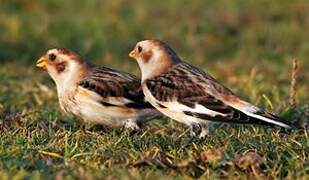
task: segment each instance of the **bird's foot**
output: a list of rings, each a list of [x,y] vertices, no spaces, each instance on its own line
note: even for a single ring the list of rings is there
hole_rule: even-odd
[[[194,143],[198,143],[203,142],[200,140],[204,140],[206,137],[208,133],[206,129],[205,129],[199,124],[194,124],[190,126],[190,137],[188,141],[183,145],[181,146],[180,150],[183,150],[189,147]]]
[[[198,137],[200,141],[201,140],[205,140],[207,137],[209,133],[209,128],[202,128],[202,129]]]
[[[199,135],[197,134],[200,134],[201,130],[201,126],[198,124],[192,124],[190,127],[190,137],[195,138]]]
[[[193,144],[196,139],[196,137],[191,136],[185,144],[184,144],[180,147],[179,151],[183,151],[185,149],[191,146],[192,144],[192,142]]]
[[[132,136],[136,134],[140,131],[140,127],[134,120],[130,119],[128,119],[124,124],[124,128],[128,135],[128,136]]]

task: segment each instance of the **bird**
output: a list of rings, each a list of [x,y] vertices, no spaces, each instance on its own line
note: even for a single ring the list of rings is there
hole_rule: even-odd
[[[77,53],[67,48],[55,48],[47,51],[36,63],[36,67],[40,68],[48,72],[56,85],[59,102],[61,110],[67,114],[75,116],[92,123],[104,125],[109,128],[126,128],[134,131],[139,129],[145,123],[161,115],[151,104],[145,100],[141,87],[140,80],[134,75],[109,68],[96,66],[86,59]]]
[[[147,39],[138,42],[129,54],[130,57],[136,60],[141,72],[141,86],[146,99],[150,103],[163,114],[173,119],[190,127],[190,135],[194,137],[205,138],[217,123],[235,123],[248,124],[271,125],[282,127],[284,129],[291,129],[291,122],[285,120],[242,99],[225,86],[223,85],[212,76],[198,68],[183,61],[169,45],[162,41],[154,39]]]

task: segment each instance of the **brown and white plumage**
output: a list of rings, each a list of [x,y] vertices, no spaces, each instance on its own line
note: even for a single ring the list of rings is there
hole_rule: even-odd
[[[141,87],[140,80],[133,75],[127,73],[104,67],[98,67],[91,64],[85,60],[78,54],[70,50],[62,48],[59,48],[50,50],[37,61],[37,67],[45,69],[56,83],[59,101],[61,109],[68,114],[72,114],[85,120],[95,123],[105,125],[111,128],[116,128],[124,126],[135,129],[141,124],[161,114],[148,103],[144,99]]]
[[[136,59],[142,72],[142,85],[143,91],[148,101],[155,107],[164,114],[178,121],[188,125],[194,130],[196,127],[200,127],[198,133],[201,138],[208,133],[208,128],[212,126],[212,122],[242,123],[247,124],[275,125],[290,129],[289,123],[276,116],[240,99],[230,90],[221,84],[211,76],[205,72],[197,68],[182,61],[172,49],[166,44],[158,40],[145,40],[138,43],[129,56]],[[196,132],[191,133],[196,135]]]

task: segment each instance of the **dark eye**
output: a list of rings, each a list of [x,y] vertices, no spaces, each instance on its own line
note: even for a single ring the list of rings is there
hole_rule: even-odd
[[[54,54],[50,54],[49,57],[50,60],[53,61],[56,59],[56,55]]]
[[[137,49],[138,49],[138,53],[142,52],[142,50],[143,50],[141,46],[138,46]]]

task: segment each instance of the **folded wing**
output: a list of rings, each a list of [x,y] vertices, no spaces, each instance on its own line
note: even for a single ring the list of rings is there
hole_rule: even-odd
[[[163,108],[168,108],[173,111],[182,112],[187,115],[206,120],[213,121],[236,123],[270,125],[276,125],[288,128],[290,127],[288,122],[281,119],[250,104],[245,102],[246,105],[238,106],[245,101],[235,102],[228,102],[228,99],[223,97],[235,97],[234,101],[238,99],[231,91],[216,81],[216,80],[206,73],[190,65],[183,63],[181,63],[176,65],[168,72],[152,79],[146,80],[146,84],[149,90],[156,100],[159,106]]]
[[[105,106],[124,106],[130,108],[142,109],[145,108],[153,108],[149,103],[145,101],[140,84],[138,78],[130,74],[103,67],[93,67],[90,74],[83,78],[79,83],[79,87],[95,93],[96,95],[91,97],[96,101],[100,103]]]

